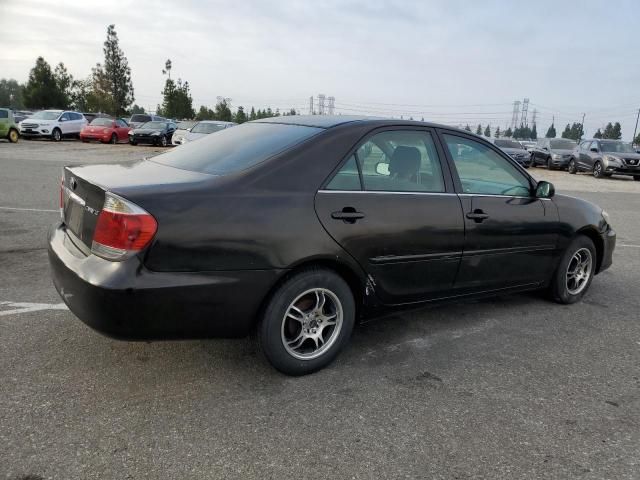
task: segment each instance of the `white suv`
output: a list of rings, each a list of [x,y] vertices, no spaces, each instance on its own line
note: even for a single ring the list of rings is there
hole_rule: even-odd
[[[63,137],[75,137],[79,136],[81,130],[87,125],[87,121],[84,116],[80,113],[70,111],[54,110],[44,110],[33,115],[19,123],[20,134],[25,138],[44,137],[48,137],[56,141],[61,141]]]

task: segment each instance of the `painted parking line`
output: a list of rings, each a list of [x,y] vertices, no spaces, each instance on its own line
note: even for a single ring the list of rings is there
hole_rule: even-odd
[[[67,306],[63,303],[54,304],[40,303],[28,303],[16,302],[0,301],[0,316],[4,316],[45,310],[68,310]],[[8,308],[8,310],[4,310],[4,308]]]
[[[28,208],[10,207],[6,207],[0,206],[0,210],[19,211],[39,212],[54,213],[59,213],[59,210],[45,209]]]
[[[640,245],[628,244],[618,244],[617,247],[635,248],[640,248]]]

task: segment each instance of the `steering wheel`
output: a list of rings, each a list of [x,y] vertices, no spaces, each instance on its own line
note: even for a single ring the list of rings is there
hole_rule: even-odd
[[[503,195],[510,195],[509,191],[510,192],[514,190],[520,189],[521,190],[525,188],[519,185],[517,186],[510,187],[500,193]]]

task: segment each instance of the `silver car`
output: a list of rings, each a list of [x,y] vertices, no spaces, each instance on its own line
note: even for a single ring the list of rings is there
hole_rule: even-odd
[[[211,120],[201,121],[192,127],[190,131],[176,131],[172,139],[173,145],[178,145],[193,141],[215,132],[219,131],[223,129],[232,127],[238,124],[231,122],[219,121]]]

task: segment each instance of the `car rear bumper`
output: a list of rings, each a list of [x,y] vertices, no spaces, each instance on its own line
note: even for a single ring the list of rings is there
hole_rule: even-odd
[[[598,270],[597,273],[599,273],[609,268],[612,264],[612,258],[616,243],[616,232],[610,227],[606,232],[601,234],[601,237],[603,241],[603,257]]]
[[[137,256],[122,262],[110,262],[94,255],[86,255],[76,244],[63,225],[57,224],[49,230],[48,253],[53,281],[56,289],[71,311],[87,325],[108,336],[124,339],[143,340],[177,338],[238,337],[247,335],[254,324],[263,299],[284,271],[280,270],[199,272],[156,272],[146,269]]]
[[[109,133],[109,135],[97,134],[82,134],[81,132],[80,136],[81,140],[94,140],[104,142],[108,142],[111,137]]]

